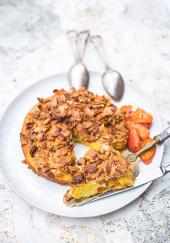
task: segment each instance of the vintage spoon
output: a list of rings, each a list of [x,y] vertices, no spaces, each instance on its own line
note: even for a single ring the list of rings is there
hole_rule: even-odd
[[[138,161],[136,161],[138,156],[143,152],[151,148],[156,144],[161,144],[170,137],[170,125],[168,128],[163,131],[163,132],[156,136],[154,136],[153,140],[149,143],[147,144],[143,147],[137,152],[135,153],[131,153],[128,155],[127,155],[126,159],[131,163],[131,167],[134,174],[136,177],[139,173],[139,168]]]
[[[68,80],[71,87],[76,87],[74,88],[78,89],[83,86],[83,87],[88,88],[89,80],[89,73],[86,67],[83,63],[83,58],[85,50],[89,36],[89,31],[83,31],[78,33],[75,31],[68,31],[67,34],[69,41],[70,41],[74,56],[75,60],[75,64],[69,69],[68,74]]]
[[[130,162],[135,162],[138,156],[143,152],[151,148],[156,144],[161,144],[170,137],[170,127],[168,127],[168,128],[163,131],[163,132],[156,136],[154,136],[153,140],[140,149],[138,152],[132,154],[132,153],[128,155],[126,159]]]
[[[103,86],[108,95],[112,97],[115,100],[120,100],[122,97],[124,93],[124,81],[121,75],[118,71],[112,69],[108,64],[105,53],[103,43],[102,37],[99,35],[95,36],[92,36],[90,39],[91,42],[94,46],[102,60],[105,66],[105,71],[103,75],[102,76],[102,80]]]

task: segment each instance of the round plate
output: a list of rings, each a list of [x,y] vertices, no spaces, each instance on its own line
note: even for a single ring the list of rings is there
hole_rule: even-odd
[[[2,171],[7,180],[17,194],[21,196],[25,200],[34,206],[51,213],[64,216],[75,217],[89,217],[101,215],[114,211],[126,205],[141,195],[148,187],[150,183],[147,184],[135,189],[122,193],[88,204],[81,206],[70,208],[64,205],[63,200],[63,196],[68,188],[67,186],[63,186],[56,184],[38,176],[28,169],[26,165],[20,162],[24,159],[21,147],[19,136],[23,122],[25,116],[30,109],[37,101],[37,97],[46,97],[52,94],[53,89],[67,89],[69,88],[66,75],[60,74],[55,76],[44,79],[30,86],[14,99],[7,109],[1,121],[0,128],[0,158]],[[150,98],[129,84],[127,84],[126,87],[125,94],[121,102],[119,102],[115,105],[120,106],[123,104],[132,104],[140,107],[151,113],[153,115],[154,119],[153,125],[151,129],[151,135],[159,133],[161,130],[161,122],[153,104],[150,102]],[[95,93],[103,95],[106,95],[101,84],[101,75],[97,73],[91,73],[90,85],[89,89]],[[147,166],[141,163],[141,171],[151,169],[160,165],[163,153],[163,146],[159,146],[153,161],[150,165]],[[78,150],[77,148],[76,151],[83,151],[81,144]]]

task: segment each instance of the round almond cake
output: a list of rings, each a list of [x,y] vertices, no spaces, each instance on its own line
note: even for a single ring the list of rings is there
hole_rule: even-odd
[[[121,150],[126,147],[128,136],[128,131],[124,117],[108,97],[96,95],[82,88],[78,90],[72,88],[68,91],[62,90],[54,90],[54,94],[47,98],[38,98],[38,102],[29,112],[25,118],[20,137],[23,151],[25,156],[24,162],[37,174],[55,182],[62,184],[75,184],[94,180],[94,175],[100,178],[100,183],[106,179],[106,175],[112,176],[121,176],[130,172],[127,160],[123,159],[119,152],[114,150]],[[74,152],[74,143],[81,143],[89,147],[89,151],[81,159],[77,161]]]

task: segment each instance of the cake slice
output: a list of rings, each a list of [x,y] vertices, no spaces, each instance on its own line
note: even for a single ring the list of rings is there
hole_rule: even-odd
[[[64,197],[64,203],[68,206],[73,206],[77,205],[81,202],[85,201],[89,198],[102,194],[107,191],[121,189],[132,186],[134,184],[135,178],[130,168],[130,165],[126,159],[117,151],[110,145],[106,144],[102,144],[96,149],[92,149],[87,152],[83,157],[84,158],[79,159],[77,163],[80,168],[80,172],[74,175],[73,179],[73,183],[71,187],[67,192]]]

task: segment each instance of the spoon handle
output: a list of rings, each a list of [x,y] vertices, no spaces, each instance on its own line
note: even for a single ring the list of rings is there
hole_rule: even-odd
[[[127,160],[130,162],[135,162],[137,158],[141,153],[146,151],[147,150],[151,148],[156,144],[161,144],[169,138],[170,138],[170,125],[168,128],[163,131],[163,132],[158,135],[154,136],[153,140],[152,141],[148,143],[144,146],[137,152],[133,154],[131,154],[127,156]]]
[[[102,60],[104,64],[106,69],[109,70],[111,70],[111,67],[110,67],[106,58],[106,54],[104,49],[103,40],[101,36],[99,35],[95,35],[97,36],[91,36],[90,40],[93,45],[97,51]]]
[[[159,144],[161,144],[170,137],[170,125],[168,128],[163,131],[163,132],[153,138],[158,141],[156,142]]]
[[[89,36],[90,35],[88,30],[84,31],[82,31],[78,33],[78,50],[79,60],[81,63],[84,56],[85,51],[87,44]]]
[[[76,31],[72,30],[67,32],[67,36],[69,40],[73,53],[76,63],[77,62],[79,58],[78,47],[78,33]]]
[[[146,151],[147,150],[151,148],[156,144],[157,144],[157,140],[153,139],[154,140],[148,143],[144,146],[137,152],[135,154],[137,158],[141,153]]]

